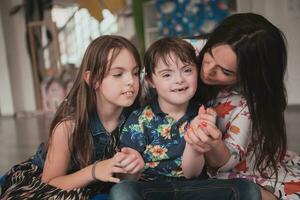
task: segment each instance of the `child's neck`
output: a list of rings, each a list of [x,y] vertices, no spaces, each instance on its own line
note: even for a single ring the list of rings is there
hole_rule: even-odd
[[[166,113],[177,121],[185,114],[188,106],[188,102],[184,104],[178,105],[174,105],[166,103],[163,102],[158,99],[158,102],[161,110],[165,113]]]
[[[116,108],[118,107],[113,108],[108,106],[102,107],[97,109],[97,112],[101,122],[106,130],[110,133],[114,130],[115,130],[118,125],[119,121],[123,108],[121,107]]]

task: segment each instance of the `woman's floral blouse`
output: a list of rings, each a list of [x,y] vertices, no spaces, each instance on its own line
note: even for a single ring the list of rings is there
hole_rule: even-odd
[[[230,151],[231,155],[229,161],[215,172],[210,174],[211,176],[224,179],[241,177],[249,179],[263,186],[272,191],[281,199],[300,199],[300,156],[293,152],[288,151],[282,163],[278,167],[279,172],[278,182],[275,181],[275,176],[272,176],[270,171],[266,170],[264,173],[273,178],[262,178],[258,172],[254,170],[254,162],[255,158],[252,156],[251,125],[250,115],[245,98],[236,91],[222,91],[218,96],[213,106],[216,110],[218,114],[217,125],[223,133],[223,139]]]

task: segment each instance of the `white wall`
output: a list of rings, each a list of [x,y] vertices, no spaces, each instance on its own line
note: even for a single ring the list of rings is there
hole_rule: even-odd
[[[11,89],[10,79],[8,70],[7,59],[6,50],[4,40],[3,30],[1,14],[1,8],[0,10],[0,92],[1,90],[0,97],[0,116],[3,115],[12,115],[15,113],[14,112]]]
[[[238,0],[238,6],[240,12],[252,12],[263,15],[265,17],[282,30],[285,35],[287,39],[288,45],[288,64],[286,78],[286,82],[288,98],[288,105],[300,105],[300,94],[299,90],[300,84],[300,0]],[[290,12],[289,6],[295,9],[294,12]]]
[[[6,49],[7,62],[9,74],[9,80],[6,80],[6,90],[10,91],[9,82],[10,81],[12,97],[13,97],[13,106],[15,112],[24,111],[35,111],[36,107],[34,91],[32,74],[31,65],[26,45],[25,34],[25,23],[24,10],[19,10],[21,11],[11,17],[9,14],[10,9],[15,5],[21,4],[24,2],[21,0],[1,0],[0,3],[1,14],[3,35],[0,36],[4,42]],[[5,96],[3,96],[4,102],[12,101],[9,99]],[[2,105],[1,107],[1,113],[3,110]],[[1,97],[2,95],[2,89],[1,91]],[[1,99],[2,102],[2,96]]]

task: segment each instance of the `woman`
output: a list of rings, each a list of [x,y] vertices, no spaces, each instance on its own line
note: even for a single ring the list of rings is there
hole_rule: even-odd
[[[199,54],[199,60],[201,64],[200,80],[202,100],[209,106],[213,106],[218,114],[217,125],[219,129],[213,126],[209,119],[211,118],[208,112],[200,112],[192,128],[188,130],[185,136],[186,141],[199,151],[205,153],[206,162],[210,167],[210,175],[219,178],[232,178],[243,177],[252,180],[261,186],[262,195],[263,199],[300,199],[300,157],[286,151],[287,144],[284,115],[284,111],[286,107],[286,92],[284,82],[284,78],[287,62],[287,53],[284,36],[281,31],[262,16],[250,13],[234,14],[225,19],[212,33]]]

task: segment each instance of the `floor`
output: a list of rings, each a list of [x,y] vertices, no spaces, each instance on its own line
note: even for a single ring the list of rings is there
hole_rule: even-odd
[[[39,143],[46,140],[48,133],[49,125],[50,127],[51,116],[34,116],[28,117],[13,118],[15,117],[0,117],[0,175],[4,173],[13,165],[20,162],[25,160],[35,153],[35,151]],[[288,106],[286,113],[286,120],[288,140],[288,145],[289,149],[300,153],[300,133],[299,129],[300,119],[300,106]]]

